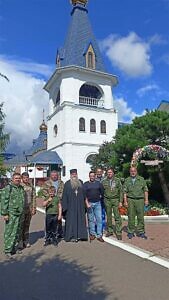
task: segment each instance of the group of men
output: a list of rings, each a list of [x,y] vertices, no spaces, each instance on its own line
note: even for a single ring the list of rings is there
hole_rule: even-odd
[[[62,209],[65,216],[65,240],[70,241],[87,240],[87,228],[85,214],[87,211],[89,236],[90,241],[96,239],[101,242],[104,242],[103,235],[103,224],[104,212],[106,212],[106,225],[105,236],[108,237],[115,234],[118,240],[122,240],[122,221],[119,209],[124,204],[128,209],[128,238],[132,239],[136,233],[138,237],[146,239],[144,223],[144,205],[148,205],[148,189],[145,180],[137,174],[137,169],[134,167],[130,167],[130,176],[125,181],[123,187],[120,179],[116,177],[112,168],[108,169],[104,177],[101,169],[97,169],[96,174],[94,171],[90,171],[89,176],[89,180],[83,184],[78,178],[77,170],[75,169],[71,170],[70,179],[65,185],[63,192],[62,203]],[[114,216],[115,226],[113,225],[112,218],[112,211]],[[135,218],[137,215],[137,230],[135,224]]]
[[[131,239],[136,235],[140,237],[146,239],[144,224],[144,205],[148,205],[148,189],[145,180],[137,174],[137,169],[134,167],[130,167],[130,175],[125,181],[123,187],[120,179],[116,177],[112,168],[109,168],[104,176],[101,168],[97,169],[96,173],[90,170],[89,176],[89,180],[84,183],[78,178],[77,168],[70,170],[70,179],[64,184],[57,171],[52,171],[50,175],[50,179],[46,181],[42,189],[42,196],[46,210],[46,245],[48,244],[51,233],[53,237],[63,237],[62,222],[61,214],[65,220],[64,238],[66,242],[78,242],[79,240],[86,241],[89,237],[90,241],[96,239],[100,242],[104,242],[103,235],[103,231],[105,231],[105,236],[108,237],[115,234],[118,240],[122,240],[122,221],[119,209],[124,204],[128,209],[128,238]],[[1,197],[1,214],[5,221],[4,244],[4,249],[7,256],[13,255],[19,248],[30,247],[29,238],[29,228],[32,216],[36,214],[36,197],[34,188],[29,181],[29,174],[25,172],[21,175],[14,172],[11,184],[7,186],[2,190]],[[115,226],[112,221],[112,211],[114,216]],[[105,213],[106,215],[106,229],[104,227]],[[135,218],[137,215],[137,230],[135,224]]]

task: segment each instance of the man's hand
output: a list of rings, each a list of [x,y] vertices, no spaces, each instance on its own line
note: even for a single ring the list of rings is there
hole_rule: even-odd
[[[126,199],[124,202],[124,206],[127,207],[128,207],[128,201]]]
[[[58,215],[58,220],[61,220],[62,218],[62,216],[60,215]]]
[[[145,206],[148,206],[149,204],[149,202],[147,198],[144,202]]]
[[[122,203],[123,202],[119,202],[118,208],[121,208],[123,206]]]
[[[3,215],[4,221],[9,221],[9,215],[5,215],[4,217]]]
[[[32,215],[32,216],[36,214],[36,208],[33,208],[31,213]]]

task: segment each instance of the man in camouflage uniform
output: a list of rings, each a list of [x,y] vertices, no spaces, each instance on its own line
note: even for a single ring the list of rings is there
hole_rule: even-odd
[[[32,216],[36,214],[36,197],[35,190],[33,186],[29,181],[29,175],[27,172],[23,172],[25,173],[22,173],[22,183],[21,183],[24,189],[25,193],[25,201],[24,212],[22,222],[22,228],[20,246],[22,248],[30,247],[29,238],[29,229]]]
[[[129,208],[128,209],[128,238],[131,239],[134,237],[135,229],[135,218],[137,215],[137,236],[141,237],[142,238],[147,239],[147,236],[145,235],[144,216],[144,204],[148,206],[148,189],[145,181],[143,177],[142,177],[137,174],[137,170],[135,167],[131,167],[130,170],[130,177],[127,178],[124,183],[124,205]]]
[[[3,217],[5,222],[4,243],[4,249],[5,253],[8,258],[11,258],[14,253],[16,252],[16,246],[19,241],[19,239],[21,228],[21,222],[23,214],[24,208],[24,190],[22,186],[21,185],[21,177],[19,173],[14,173],[12,179],[12,183],[4,188],[1,194],[1,213]]]
[[[118,240],[122,240],[122,220],[119,211],[119,207],[123,206],[122,205],[123,196],[122,189],[122,185],[120,179],[114,176],[114,172],[112,168],[107,169],[107,176],[102,182],[104,189],[104,200],[106,209],[107,219],[107,228],[106,237],[113,235],[112,214],[112,209],[113,211],[115,223],[115,232]]]
[[[54,186],[56,190],[56,194],[58,198],[60,203],[62,202],[62,197],[63,193],[64,185],[63,181],[61,180],[57,171],[56,170],[52,170],[54,171],[51,171],[49,180],[47,180],[42,188],[42,198],[44,199],[48,196],[48,192],[50,187]],[[63,238],[62,221],[63,220],[59,220],[58,223],[58,232],[59,238]]]

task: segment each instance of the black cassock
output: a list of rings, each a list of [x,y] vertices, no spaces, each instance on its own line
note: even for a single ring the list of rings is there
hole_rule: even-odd
[[[77,239],[86,240],[88,239],[87,229],[86,227],[85,206],[85,197],[84,192],[82,187],[79,187],[76,191],[72,189],[71,185],[70,180],[65,183],[63,193],[62,202],[62,206],[63,212],[66,218],[65,223],[65,241],[69,241],[72,239],[79,240]]]

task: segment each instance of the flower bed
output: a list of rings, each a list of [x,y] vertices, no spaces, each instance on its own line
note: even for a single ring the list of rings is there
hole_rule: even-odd
[[[163,208],[154,207],[148,206],[149,207],[145,207],[144,215],[147,216],[157,216],[164,215],[168,214],[168,213],[167,209]],[[127,215],[127,208],[123,206],[120,208],[119,209],[120,215],[125,216]]]

